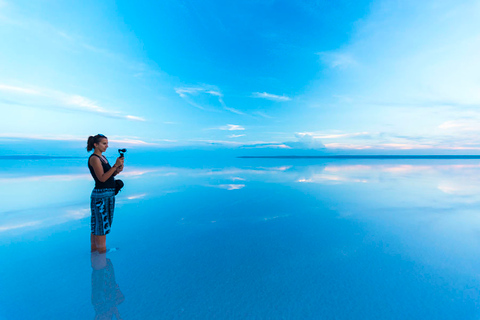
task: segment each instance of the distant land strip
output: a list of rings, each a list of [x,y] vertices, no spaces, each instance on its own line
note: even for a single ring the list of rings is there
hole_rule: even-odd
[[[480,159],[480,155],[334,155],[312,156],[299,156],[294,155],[290,156],[240,156],[236,158],[255,158],[278,159]]]
[[[5,156],[0,156],[0,160],[33,160],[54,159],[83,159],[87,157],[69,156],[56,156],[36,155],[7,155]]]

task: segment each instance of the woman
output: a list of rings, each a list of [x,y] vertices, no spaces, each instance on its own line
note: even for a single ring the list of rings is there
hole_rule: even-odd
[[[103,154],[108,147],[108,141],[107,137],[101,134],[88,137],[87,146],[87,152],[94,150],[93,154],[89,157],[88,166],[91,173],[95,181],[95,187],[92,192],[91,197],[91,252],[106,253],[106,236],[110,231],[113,217],[115,202],[115,183],[114,176],[123,171],[124,160],[123,156],[118,158],[112,168]]]

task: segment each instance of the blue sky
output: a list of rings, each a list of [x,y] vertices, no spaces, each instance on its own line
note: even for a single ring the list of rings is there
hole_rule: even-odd
[[[26,153],[29,145],[60,141],[84,147],[87,136],[100,132],[107,135],[112,143],[129,147],[162,148],[190,148],[214,146],[268,153],[305,150],[347,153],[476,153],[480,148],[480,57],[480,1],[298,1],[162,1],[154,5],[147,1],[0,1],[0,142],[11,147],[9,152]]]

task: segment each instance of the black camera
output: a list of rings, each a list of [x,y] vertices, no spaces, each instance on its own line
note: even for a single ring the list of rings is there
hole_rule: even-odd
[[[121,159],[122,157],[123,159],[125,152],[127,152],[127,149],[123,148],[125,149],[118,149],[118,151],[120,155]]]

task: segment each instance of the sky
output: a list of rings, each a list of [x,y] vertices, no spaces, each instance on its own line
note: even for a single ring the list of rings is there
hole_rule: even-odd
[[[165,0],[154,4],[149,1],[48,1],[0,0],[0,154],[29,154],[38,146],[85,148],[88,135],[105,134],[113,145],[154,150],[197,148],[220,148],[271,155],[288,152],[298,154],[305,152],[352,154],[395,154],[408,153],[431,154],[477,154],[480,147],[480,1],[425,0],[335,1],[214,1]]]

